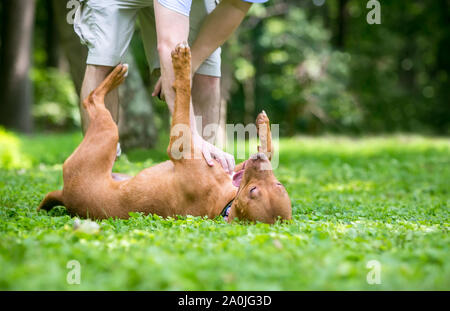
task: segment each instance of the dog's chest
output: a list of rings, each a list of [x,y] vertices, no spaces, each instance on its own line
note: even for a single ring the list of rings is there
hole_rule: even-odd
[[[236,189],[232,184],[231,176],[225,173],[219,165],[216,165],[212,167],[202,167],[197,169],[192,167],[186,172],[180,173],[179,184],[180,190],[184,195],[187,204],[203,212],[217,209],[216,205],[223,209],[230,199],[235,196]]]

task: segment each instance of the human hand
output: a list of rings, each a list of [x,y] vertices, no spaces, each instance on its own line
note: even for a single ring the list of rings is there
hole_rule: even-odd
[[[159,99],[164,100],[165,100],[165,96],[162,87],[162,81],[161,77],[160,77],[155,85],[153,92],[152,91],[152,96],[157,96]]]
[[[234,170],[235,166],[235,160],[233,156],[221,150],[212,144],[203,139],[202,137],[197,134],[193,136],[193,144],[199,149],[197,150],[202,150],[202,153],[206,161],[209,166],[214,166],[214,162],[213,159],[217,160],[221,165],[226,172],[231,175]]]

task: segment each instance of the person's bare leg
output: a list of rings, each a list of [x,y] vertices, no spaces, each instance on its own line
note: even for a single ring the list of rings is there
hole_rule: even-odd
[[[91,65],[87,65],[81,91],[80,98],[82,99],[87,98],[92,91],[97,88],[113,69],[115,67],[103,66]],[[118,123],[119,109],[119,100],[118,89],[116,88],[106,95],[105,100],[105,106],[110,112],[113,119],[116,124]],[[80,103],[80,112],[82,124],[82,128],[83,134],[85,134],[89,125],[89,120],[87,112],[84,107]]]
[[[210,124],[215,124],[219,127],[220,115],[220,78],[201,74],[195,74],[193,78],[192,87],[192,99],[195,115],[202,117],[202,128],[198,128],[204,139],[214,144],[217,133],[214,131],[211,133],[206,132],[204,128]]]
[[[171,53],[175,48],[176,45],[182,42],[187,42],[189,31],[189,18],[181,14],[168,9],[161,5],[158,1],[154,1],[155,18],[157,35],[157,46],[160,60],[162,83],[165,99],[172,114],[174,109],[175,93],[173,87],[172,87],[175,80],[174,71],[172,65]]]

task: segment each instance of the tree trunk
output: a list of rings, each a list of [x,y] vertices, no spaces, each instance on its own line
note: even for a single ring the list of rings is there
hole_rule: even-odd
[[[34,26],[35,8],[35,0],[3,0],[2,31],[2,47],[0,59],[1,72],[0,85],[0,124],[23,132],[31,132],[32,128],[31,107],[33,99],[32,92],[32,86],[29,76],[29,72],[31,61],[31,52]]]
[[[60,54],[58,40],[58,33],[54,15],[52,14],[53,10],[53,5],[52,0],[45,0],[45,7],[47,15],[45,30],[45,47],[47,52],[47,56],[46,63],[47,67],[51,67],[58,68],[60,64]]]
[[[68,9],[66,7],[68,1],[56,0],[52,0],[53,16],[58,34],[57,35],[63,52],[69,63],[69,70],[77,92],[77,94],[80,94],[86,66],[87,53],[88,53],[87,47],[81,44],[79,38],[75,32],[72,25],[67,22]]]
[[[151,99],[137,68],[135,63],[134,58],[131,54],[127,54],[125,61],[130,65],[130,69],[129,74],[124,84],[119,91],[119,100],[121,104],[119,127],[120,139],[121,146],[124,151],[131,148],[150,148],[154,146],[156,142],[157,136]],[[53,8],[53,13],[59,34],[59,39],[70,66],[70,72],[78,95],[80,93],[86,67],[87,47],[81,44],[79,38],[76,34],[72,25],[68,23],[66,19],[69,11],[66,7],[67,1],[57,0],[52,0]]]
[[[349,0],[339,0],[338,3],[338,21],[336,39],[336,46],[339,48],[344,48],[345,46],[345,35],[346,31],[347,13],[347,1]]]

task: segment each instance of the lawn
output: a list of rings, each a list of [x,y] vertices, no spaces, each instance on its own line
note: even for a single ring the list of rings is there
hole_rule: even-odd
[[[46,193],[62,186],[62,163],[80,141],[80,134],[58,134],[23,137],[0,130],[0,290],[394,290],[450,290],[449,213],[450,139],[415,136],[368,137],[355,139],[342,137],[301,137],[280,140],[280,164],[275,173],[289,191],[293,207],[293,221],[289,224],[265,225],[227,224],[221,219],[210,220],[192,217],[163,219],[157,216],[133,214],[129,220],[99,220],[100,232],[91,234],[73,230],[74,219],[67,215],[63,206],[48,212],[36,212],[36,207]],[[123,172],[134,173],[151,164],[165,159],[163,140],[157,150],[149,151],[138,150],[130,152],[116,163],[116,168]],[[66,280],[68,272],[67,263],[76,259],[81,265],[80,285],[69,285]],[[368,284],[366,276],[372,270],[366,267],[371,259],[380,263],[380,284]]]

